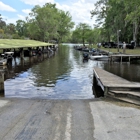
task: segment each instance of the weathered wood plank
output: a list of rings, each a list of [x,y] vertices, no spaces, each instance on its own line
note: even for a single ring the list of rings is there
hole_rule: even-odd
[[[140,83],[138,83],[132,82],[115,75],[104,70],[100,68],[96,67],[94,69],[94,74],[96,78],[97,82],[98,83],[103,84],[101,85],[97,84],[101,87],[104,93],[104,96],[109,97],[123,101],[130,103],[137,104],[135,105],[140,105]]]
[[[104,85],[102,86],[109,87],[121,87],[136,88],[140,88],[140,83],[132,82],[118,76],[108,72],[100,68],[96,67],[95,66],[94,71],[98,76],[98,77],[102,83]]]
[[[127,54],[112,54],[114,55],[110,55],[110,61],[119,60],[119,58],[122,63],[123,59],[126,59],[124,60],[129,59],[126,61],[130,62],[131,59],[135,59],[139,60],[140,58],[140,54],[133,54],[135,55]]]

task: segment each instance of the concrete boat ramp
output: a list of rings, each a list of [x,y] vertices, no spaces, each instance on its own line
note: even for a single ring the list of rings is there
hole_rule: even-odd
[[[140,105],[140,83],[132,82],[122,78],[118,76],[108,72],[100,68],[96,67],[94,69],[94,80],[93,84],[96,86],[100,86],[103,92],[105,97],[111,97],[115,99],[116,99],[130,103],[137,104],[135,105]]]

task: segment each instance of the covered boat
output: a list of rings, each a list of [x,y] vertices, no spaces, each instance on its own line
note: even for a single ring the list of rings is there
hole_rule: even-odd
[[[92,60],[96,60],[105,61],[109,60],[110,57],[107,55],[91,55],[88,57]]]

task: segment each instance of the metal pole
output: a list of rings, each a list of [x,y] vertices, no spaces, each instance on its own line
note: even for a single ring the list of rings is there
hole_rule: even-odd
[[[117,40],[118,44],[117,42],[118,53],[119,51],[119,30],[117,30]]]

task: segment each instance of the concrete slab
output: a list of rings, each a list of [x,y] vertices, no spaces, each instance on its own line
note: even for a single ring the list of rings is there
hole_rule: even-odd
[[[6,105],[9,101],[4,100],[0,100],[0,107],[2,107]]]

